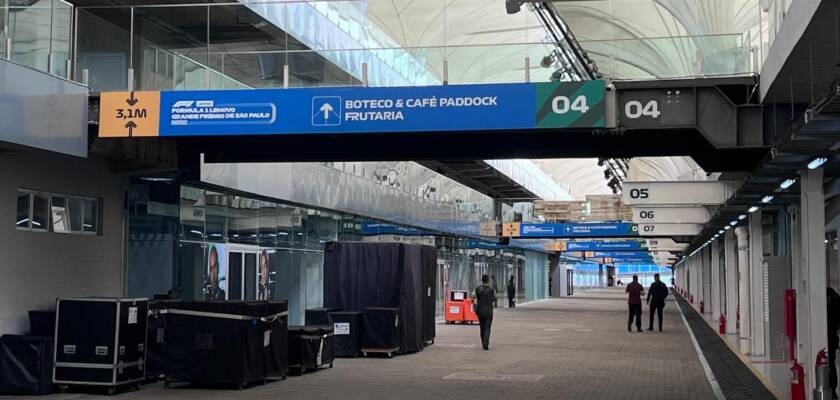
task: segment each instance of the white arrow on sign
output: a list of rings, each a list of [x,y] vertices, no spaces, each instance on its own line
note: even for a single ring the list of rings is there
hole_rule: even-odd
[[[325,103],[320,107],[320,111],[323,112],[324,116],[325,124],[329,119],[329,115],[334,109],[329,103]]]
[[[733,181],[649,181],[637,182],[623,182],[622,187],[622,194],[621,203],[628,205],[718,205],[722,204],[733,195],[741,183]]]
[[[710,217],[709,210],[705,207],[632,207],[633,223],[699,223],[704,224],[709,221]]]
[[[702,225],[698,224],[637,224],[639,236],[691,236],[699,234],[702,229]]]

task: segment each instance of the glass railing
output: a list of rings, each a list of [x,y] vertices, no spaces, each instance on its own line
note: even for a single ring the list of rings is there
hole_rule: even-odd
[[[0,55],[16,63],[64,77],[67,76],[67,62],[70,58],[70,46],[72,11],[72,5],[60,0],[40,0],[24,3],[0,0]]]
[[[366,19],[376,1],[366,3],[357,1],[294,1],[124,7],[118,6],[84,7],[77,8],[74,79],[88,76],[93,90],[166,90],[338,86],[416,86],[448,84],[543,82],[558,78],[559,61],[545,58],[556,51],[555,43],[543,40],[524,42],[490,42],[484,37],[475,43],[413,46],[399,46],[391,38],[374,37],[384,32]],[[593,41],[581,42],[604,76],[616,79],[653,79],[747,74],[751,72],[748,43],[739,35],[711,35],[705,36]],[[458,22],[454,20],[440,26],[448,31],[456,29]],[[414,43],[433,43],[447,40],[415,39]]]
[[[617,80],[632,79],[661,79],[724,76],[748,74],[753,72],[749,42],[740,33],[739,34],[713,35],[592,41],[580,41],[581,45],[595,61],[600,72]]]

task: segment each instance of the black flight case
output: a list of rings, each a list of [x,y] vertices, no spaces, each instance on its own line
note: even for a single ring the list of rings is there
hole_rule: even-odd
[[[60,385],[98,386],[107,388],[108,394],[113,394],[118,387],[129,386],[138,387],[145,377],[146,340],[148,308],[147,298],[128,299],[120,298],[61,298],[56,300],[56,322],[54,354],[53,383]]]

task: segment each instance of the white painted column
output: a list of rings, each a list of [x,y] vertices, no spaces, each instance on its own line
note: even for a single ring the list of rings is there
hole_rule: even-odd
[[[726,330],[727,334],[737,334],[738,331],[737,326],[738,320],[737,315],[738,303],[739,299],[738,292],[738,267],[736,253],[736,240],[733,229],[725,231],[724,237],[725,279],[725,291],[726,295],[725,314],[727,320],[726,325]]]
[[[751,350],[752,335],[751,322],[750,270],[749,257],[749,234],[746,227],[740,226],[734,229],[737,237],[738,261],[739,291],[740,323],[739,337],[740,351],[747,355]]]
[[[711,295],[708,306],[712,317],[714,320],[718,320],[722,312],[721,301],[721,292],[720,261],[719,255],[720,247],[720,240],[715,239],[710,246],[711,260],[710,258],[711,270]]]
[[[750,285],[751,323],[752,343],[751,354],[758,356],[766,355],[765,322],[764,318],[765,312],[764,269],[762,215],[760,210],[749,214],[749,242],[750,274]]]
[[[827,346],[826,270],[824,241],[825,233],[825,224],[823,182],[823,169],[804,170],[800,173],[801,209],[800,223],[801,227],[801,262],[794,261],[793,266],[801,269],[798,275],[797,291],[798,317],[798,358],[805,368],[807,385],[806,393],[810,396],[815,385],[813,378],[813,366],[818,352]]]
[[[702,282],[703,286],[703,295],[705,318],[709,319],[714,315],[711,305],[712,282],[711,271],[711,246],[707,246],[701,251],[702,261],[702,270],[703,278]]]

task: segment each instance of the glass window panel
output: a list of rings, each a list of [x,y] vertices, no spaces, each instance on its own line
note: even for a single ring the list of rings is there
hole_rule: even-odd
[[[278,214],[277,221],[277,237],[276,246],[281,247],[285,247],[290,246],[293,234],[292,229],[292,212],[293,208],[285,205],[279,204],[277,210]]]
[[[98,201],[91,199],[85,199],[83,206],[84,207],[83,214],[83,219],[82,230],[85,232],[90,232],[94,233],[98,232]]]
[[[127,73],[129,66],[130,32],[130,7],[122,8],[78,9],[76,48],[76,57],[75,80],[81,80],[83,70],[89,70],[89,82],[91,89],[96,91],[125,90],[127,83]]]
[[[206,232],[207,240],[217,242],[224,241],[227,234],[228,227],[227,212],[228,196],[220,193],[205,191],[205,204]]]
[[[134,46],[135,52],[133,60],[138,88],[149,90],[174,89],[178,90],[201,89],[208,89],[207,71],[208,57],[207,39],[208,17],[208,7],[151,7],[134,9]]]
[[[44,230],[48,230],[48,222],[49,214],[48,205],[49,201],[47,196],[42,194],[33,194],[33,208],[31,217],[32,219],[32,229]]]
[[[182,228],[182,238],[186,240],[203,240],[205,231],[204,190],[190,187],[183,186],[181,189],[181,204],[180,213]]]
[[[79,198],[71,197],[67,199],[67,203],[68,217],[70,229],[71,232],[82,232],[82,215],[83,199]]]
[[[30,228],[30,194],[25,192],[17,192],[17,206],[16,223],[16,227],[21,228]]]
[[[53,232],[60,233],[70,233],[70,224],[67,207],[67,201],[66,197],[54,196],[51,199],[51,206],[52,228]]]
[[[274,247],[277,239],[277,209],[275,204],[270,202],[260,202],[259,217],[259,239],[260,245],[268,247]]]

